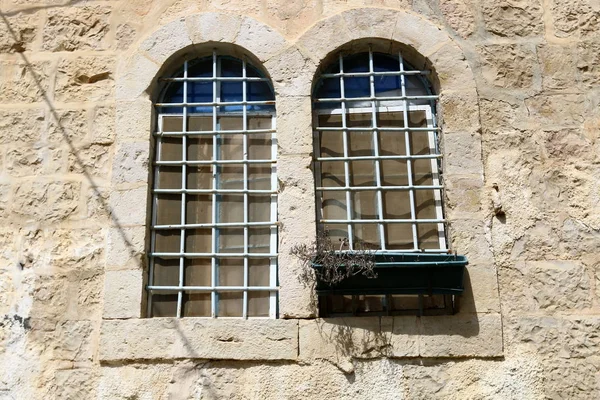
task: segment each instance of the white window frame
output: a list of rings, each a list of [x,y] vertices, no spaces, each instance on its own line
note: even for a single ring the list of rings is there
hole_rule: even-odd
[[[174,293],[178,294],[176,317],[182,317],[183,292],[211,293],[211,318],[240,318],[219,316],[218,297],[220,292],[243,292],[242,318],[248,318],[248,293],[252,291],[269,292],[269,318],[277,318],[277,301],[279,288],[277,281],[278,232],[277,213],[277,176],[276,163],[277,155],[276,122],[275,112],[249,112],[245,105],[274,105],[275,101],[247,101],[247,81],[269,81],[268,78],[247,77],[247,60],[242,59],[242,77],[222,77],[220,71],[220,57],[214,51],[212,55],[213,69],[213,77],[199,78],[187,78],[188,62],[184,63],[184,78],[166,78],[165,80],[183,82],[183,103],[156,103],[155,107],[183,107],[183,113],[158,114],[157,121],[156,141],[151,226],[151,235],[149,259],[148,302],[147,316],[152,316],[152,295],[155,290],[164,293]],[[211,223],[195,224],[186,224],[186,194],[211,194],[212,210]],[[211,258],[211,286],[184,286],[185,258]],[[244,196],[244,209],[243,222],[223,223],[218,221],[219,194],[235,194]],[[157,225],[158,194],[181,194],[181,211],[179,224]],[[179,258],[179,286],[163,286],[154,284],[154,261],[156,257],[171,258]],[[220,258],[239,258],[243,258],[243,286],[222,286],[218,283]],[[243,248],[241,253],[224,253],[218,251],[218,228],[235,227],[243,228]],[[206,253],[190,253],[185,251],[185,230],[199,228],[211,228],[211,251]],[[186,189],[187,165],[210,165],[212,169],[212,189]],[[248,160],[248,134],[271,133],[271,158],[267,160]],[[218,139],[221,134],[234,135],[242,135],[243,156],[242,160],[219,160]],[[219,166],[226,164],[243,165],[243,189],[218,189]],[[212,136],[212,160],[187,160],[187,137]],[[266,222],[250,222],[248,214],[249,198],[253,194],[270,195],[270,220]],[[248,169],[249,164],[271,164],[270,190],[253,190],[248,187],[249,180]],[[173,253],[155,252],[156,231],[161,229],[180,230],[180,252]],[[249,258],[269,258],[269,286],[249,286]],[[192,103],[187,101],[187,84],[191,81],[212,81],[213,98],[211,103]],[[159,181],[159,166],[182,166],[182,176],[181,189],[160,189],[156,187]],[[249,236],[249,228],[257,226],[270,227],[269,251],[265,253],[250,253]],[[162,137],[182,137],[182,160],[174,161],[161,161]],[[221,101],[218,82],[235,81],[242,82],[242,101],[227,102]],[[212,131],[187,131],[187,118],[193,116],[212,117]],[[219,117],[242,116],[243,125],[241,130],[220,130]],[[248,116],[268,116],[272,117],[270,129],[248,129]],[[163,130],[163,120],[167,117],[182,117],[182,132],[167,132]],[[188,113],[188,107],[207,106],[212,107],[212,113]],[[243,105],[241,112],[221,112],[220,107],[230,105]],[[252,317],[253,319],[266,317]]]

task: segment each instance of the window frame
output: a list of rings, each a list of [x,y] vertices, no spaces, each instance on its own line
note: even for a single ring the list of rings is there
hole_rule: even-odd
[[[317,98],[316,90],[312,97],[313,129],[313,156],[317,221],[317,231],[323,230],[326,223],[347,223],[348,249],[339,252],[356,250],[353,241],[353,224],[378,224],[379,249],[374,252],[381,253],[406,253],[423,252],[444,253],[448,252],[447,230],[445,225],[443,193],[444,188],[439,160],[443,159],[438,143],[440,129],[437,125],[436,114],[432,102],[439,98],[426,87],[428,96],[407,96],[405,76],[410,75],[424,74],[428,71],[404,70],[405,64],[401,51],[398,55],[400,67],[398,71],[375,72],[374,67],[374,51],[369,47],[369,72],[344,72],[344,57],[357,55],[361,52],[350,54],[338,53],[339,71],[332,74],[322,73],[317,79],[317,83],[323,79],[339,77],[340,81],[339,98]],[[382,192],[387,190],[406,190],[409,194],[411,219],[383,219]],[[386,159],[405,159],[407,163],[407,171],[408,185],[403,189],[398,186],[381,186],[380,161]],[[360,190],[376,190],[378,218],[373,219],[360,219],[352,218],[353,214],[351,192]],[[410,223],[412,227],[413,249],[386,249],[385,223]],[[373,160],[376,186],[358,187],[350,185],[349,163],[356,160]],[[378,134],[382,131],[404,132],[405,156],[388,157],[379,155]],[[345,191],[346,220],[324,219],[322,193],[328,191]],[[349,157],[348,134],[353,131],[370,131],[373,136],[373,155],[368,157]],[[344,162],[344,186],[334,189],[322,187],[322,162]],[[333,131],[342,132],[343,157],[320,157],[320,141],[323,131]],[[436,219],[416,219],[415,190],[433,190]],[[398,76],[401,81],[401,96],[377,96],[375,92],[374,77],[379,75]],[[432,184],[430,189],[425,185],[413,185],[411,164],[412,159],[431,159]],[[419,249],[417,229],[418,223],[436,223],[437,227],[439,249]],[[344,76],[355,77],[368,77],[370,97],[345,97]],[[430,154],[424,157],[410,155],[411,132],[427,131]],[[395,127],[385,128],[376,126],[377,115],[382,112],[399,112],[403,112],[403,127]],[[371,114],[372,127],[346,127],[346,114]],[[411,111],[424,111],[428,127],[420,128],[412,128],[408,126],[408,116]],[[319,115],[341,115],[342,127],[320,127],[318,120]],[[316,105],[325,102],[340,103],[338,108],[320,108]],[[410,104],[410,99],[419,100],[429,100],[429,104]],[[370,102],[369,106],[350,107],[354,102]]]
[[[274,93],[270,79],[258,68],[248,63],[246,59],[217,54],[216,49],[212,54],[212,77],[188,77],[188,59],[183,62],[183,76],[165,78],[161,80],[182,82],[183,95],[181,103],[165,103],[166,86],[154,106],[157,108],[153,170],[150,233],[149,270],[147,290],[147,316],[152,317],[152,296],[155,291],[177,293],[177,304],[176,317],[183,317],[183,294],[187,292],[210,293],[211,313],[210,317],[243,319],[277,318],[278,312],[277,252],[278,242],[277,199],[277,156],[276,117]],[[205,194],[211,196],[211,223],[187,224],[186,199],[187,194]],[[184,284],[186,260],[195,258],[211,258],[211,286],[188,286]],[[181,194],[181,210],[179,224],[157,224],[158,195],[162,194]],[[154,285],[154,260],[159,257],[179,258],[178,286]],[[243,258],[243,286],[224,286],[219,283],[219,262],[220,258]],[[221,195],[243,195],[243,221],[231,223],[219,222],[219,204]],[[243,228],[243,252],[220,252],[218,246],[218,230],[225,228]],[[186,229],[211,229],[211,251],[203,253],[186,252]],[[207,160],[187,160],[188,136],[195,137],[212,136],[212,158]],[[201,189],[187,189],[187,165],[209,165],[211,169],[211,188]],[[218,315],[219,294],[224,292],[242,292],[242,315],[232,317]],[[269,221],[254,223],[249,221],[249,196],[253,194],[269,195]],[[249,134],[270,134],[270,160],[249,160]],[[242,159],[223,160],[219,158],[219,143],[223,135],[242,135]],[[249,258],[260,258],[269,259],[268,286],[250,286],[249,281]],[[180,246],[178,252],[156,252],[156,230],[180,229]],[[219,189],[219,171],[223,165],[242,166],[242,189]],[[249,168],[251,164],[270,165],[270,190],[249,189]],[[188,102],[188,82],[205,81],[212,82],[212,101],[208,103],[198,103]],[[181,187],[177,189],[157,189],[161,166],[181,166]],[[249,241],[249,227],[269,227],[269,251],[265,253],[252,253]],[[268,316],[249,316],[249,293],[255,291],[268,292]],[[162,137],[181,137],[181,160],[167,161],[161,160]],[[248,81],[267,81],[273,100],[247,101]],[[242,99],[238,101],[222,101],[220,93],[221,87],[220,82],[236,81],[242,83]],[[223,57],[233,58],[242,62],[242,75],[238,77],[222,77],[220,65]],[[212,129],[208,131],[187,131],[189,117],[204,117],[212,119]],[[270,116],[271,129],[249,129],[248,122],[251,116]],[[242,117],[242,129],[221,130],[220,117]],[[182,131],[163,131],[165,117],[182,118]],[[273,111],[250,111],[248,105],[273,105]],[[211,112],[190,112],[187,107],[198,107],[209,106]],[[221,111],[220,106],[241,105],[241,111]],[[248,64],[262,75],[258,78],[247,76]],[[176,113],[160,112],[162,107],[178,107],[183,110]],[[203,58],[195,56],[194,60]]]

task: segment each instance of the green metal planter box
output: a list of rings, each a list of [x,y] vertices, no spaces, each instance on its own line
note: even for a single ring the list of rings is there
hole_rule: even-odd
[[[340,295],[379,294],[443,294],[460,295],[464,290],[464,271],[468,262],[465,256],[450,254],[404,253],[387,253],[383,254],[375,254],[375,266],[374,270],[377,276],[372,278],[360,274],[349,277],[334,285],[330,285],[317,279],[316,291],[319,296],[333,294]],[[313,262],[313,268],[318,271],[324,267]]]

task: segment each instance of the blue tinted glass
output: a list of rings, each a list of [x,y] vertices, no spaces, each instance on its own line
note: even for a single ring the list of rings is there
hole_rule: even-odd
[[[316,98],[341,98],[340,82],[340,78],[335,78],[324,78],[319,82],[319,86],[316,91]]]
[[[221,66],[221,77],[242,77],[242,64],[241,60],[226,57],[222,57],[220,60]]]
[[[394,57],[380,53],[373,53],[374,67],[374,72],[396,71],[400,71],[400,65],[398,56]]]
[[[362,97],[366,97],[370,96],[370,92],[369,77],[344,77],[344,83],[345,97],[350,98]]]
[[[248,64],[247,63],[246,69],[247,69],[246,73],[248,77],[262,77],[262,76],[258,70],[252,66]]]
[[[188,77],[213,77],[213,68],[212,57],[207,57],[201,59],[190,61],[188,63]]]
[[[369,57],[368,53],[361,53],[355,55],[349,56],[344,58],[343,63],[345,73],[356,72],[369,72]]]
[[[209,103],[213,101],[213,82],[197,82],[188,82],[188,103]],[[193,113],[208,113],[212,112],[212,106],[196,106],[188,108],[188,112]]]
[[[401,96],[401,80],[399,76],[375,76],[374,79],[375,92],[376,96]]]
[[[170,82],[167,87],[164,94],[163,99],[164,103],[183,103],[183,82]],[[178,113],[182,113],[182,108],[178,107],[162,107],[161,113],[171,114]]]
[[[263,81],[255,81],[253,82],[251,81],[247,83],[247,100],[252,101],[258,101],[273,100],[273,93],[268,83]]]

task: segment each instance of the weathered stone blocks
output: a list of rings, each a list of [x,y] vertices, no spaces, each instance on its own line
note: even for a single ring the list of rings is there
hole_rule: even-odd
[[[492,0],[482,0],[482,11],[486,27],[489,32],[495,35],[503,37],[510,37],[514,36],[523,37],[533,35],[539,35],[543,33],[544,26],[543,21],[543,11],[539,0],[496,1]]]
[[[65,58],[60,61],[57,68],[55,87],[55,97],[57,101],[68,103],[91,101],[103,101],[111,99],[114,94],[114,81],[115,61],[113,57],[109,56],[84,56],[73,58]]]
[[[154,318],[149,319],[110,321],[103,321],[100,340],[100,360],[105,361],[134,360],[153,360],[186,358],[193,359],[262,360],[296,360],[298,353],[298,322],[290,320],[239,320]]]
[[[107,49],[106,36],[110,29],[109,22],[111,11],[110,7],[96,6],[85,6],[83,7],[72,7],[66,11],[62,8],[55,10],[51,9],[49,10],[43,33],[43,49],[50,51],[65,51],[86,50],[90,49],[97,50]]]

